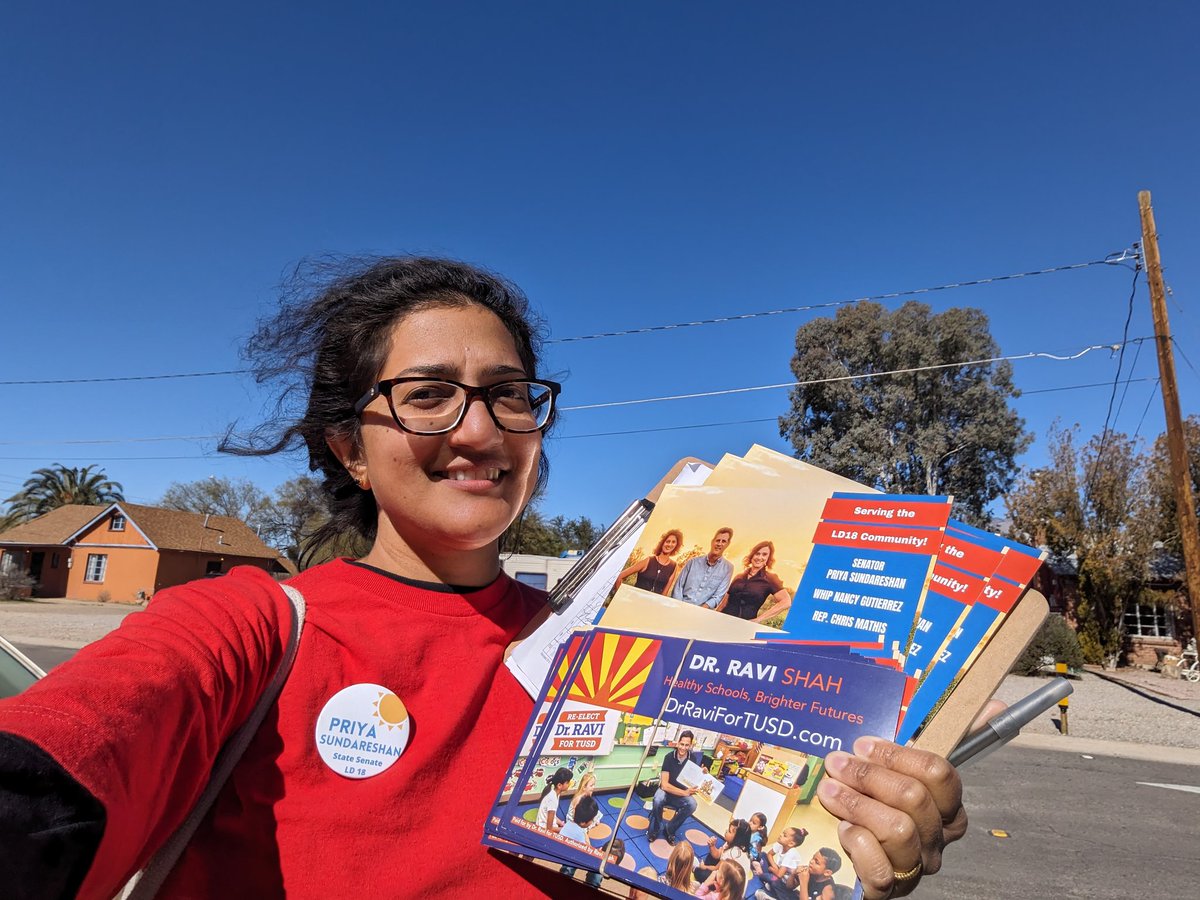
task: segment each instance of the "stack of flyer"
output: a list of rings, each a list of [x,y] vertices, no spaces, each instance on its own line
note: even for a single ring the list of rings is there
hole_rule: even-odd
[[[870,734],[904,742],[920,736],[1009,615],[1042,561],[1038,552],[950,518],[950,497],[885,495],[764,448],[754,447],[743,457],[727,456],[703,475],[663,487],[647,518],[621,530],[620,539],[524,649],[519,677],[543,676],[533,717],[485,828],[484,843],[560,866],[565,875],[627,894],[630,887],[659,896],[767,897],[852,896],[856,879],[837,839],[837,823],[816,798],[826,755]],[[574,630],[583,617],[594,623],[590,630]],[[529,661],[547,660],[541,674]]]

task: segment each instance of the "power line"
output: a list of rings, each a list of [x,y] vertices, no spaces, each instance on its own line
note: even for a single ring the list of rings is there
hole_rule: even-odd
[[[249,374],[252,370],[244,369],[193,373],[163,374],[135,376],[121,376],[86,378],[61,379],[19,380],[8,380],[0,381],[0,386],[22,386],[122,382],[152,381],[157,380],[199,378]]]
[[[907,290],[848,299],[691,321],[569,337],[548,339],[543,343],[552,344],[576,342],[605,338],[643,334],[752,319],[799,312],[833,308],[865,301],[876,301],[915,296],[954,289],[1086,268],[1101,265],[1116,265],[1137,257],[1132,247],[1111,254],[1103,259],[1036,270]]]
[[[1138,277],[1142,267],[1142,262],[1139,248],[1138,253],[1138,261],[1135,267],[1129,296],[1127,317],[1123,331],[1123,337],[1118,356],[1118,363],[1107,408],[1099,444],[1083,494],[1083,498],[1085,505],[1089,500],[1096,477],[1100,470],[1100,465],[1108,443],[1110,419],[1115,427],[1115,417],[1112,417],[1113,407],[1121,374],[1127,335],[1131,321]]]
[[[884,376],[997,362],[1043,358],[1055,361],[1074,361],[1093,351],[1103,349],[1116,350],[1118,345],[1099,344],[1089,346],[1073,354],[1063,355],[1039,351],[989,359],[958,362],[880,372],[747,387],[662,397],[563,407],[561,411],[566,412],[685,399],[693,399],[797,386],[875,378]],[[59,441],[32,440],[0,441],[0,446],[33,446],[42,445],[63,446],[184,441],[220,440],[225,434],[204,435],[153,436],[129,438],[75,439]],[[1108,381],[1102,382],[1042,389],[1022,390],[1022,396],[1040,393],[1063,391],[1109,385]],[[167,457],[117,457],[105,459],[187,459],[209,458],[205,456],[171,456]],[[0,459],[23,460],[41,459],[45,457],[0,457]],[[1152,338],[1140,337],[1128,341],[1139,344]],[[1142,378],[1119,382],[1124,384],[1150,379]],[[88,457],[71,460],[95,459]]]
[[[561,435],[553,434],[551,440],[568,440],[584,438],[675,431],[743,424],[754,424],[778,420],[779,416],[772,417],[681,425],[638,428],[619,431]],[[207,453],[191,456],[176,456],[162,457],[150,456],[128,457],[98,457],[58,458],[67,461],[87,461],[98,462],[128,460],[169,460],[188,459],[223,460],[237,458],[220,454]],[[1109,386],[1109,381],[1021,391],[1021,398],[1034,394],[1078,390]],[[0,457],[0,460],[43,460],[49,457]],[[1121,383],[1145,382],[1158,379],[1145,377],[1129,379]],[[24,483],[19,479],[10,479],[14,483]]]
[[[1160,378],[1156,378],[1154,387],[1149,396],[1141,417],[1135,430],[1134,435],[1135,440],[1139,436],[1141,428],[1152,402],[1158,394],[1158,390],[1160,382]]]
[[[828,383],[872,379],[881,377],[967,366],[982,365],[1004,361],[1016,361],[1037,358],[1044,358],[1056,361],[1074,361],[1095,350],[1115,350],[1124,345],[1110,344],[1099,344],[1086,347],[1075,354],[1064,356],[1041,351],[1005,356],[916,367],[807,380],[658,397],[578,405],[562,408],[563,412],[617,407],[686,399],[695,399]],[[1139,342],[1153,338],[1141,337],[1128,342]]]
[[[1176,350],[1194,374],[1200,376],[1200,374],[1185,354],[1181,346],[1172,334],[1171,340]]]
[[[699,320],[651,326],[625,330],[547,339],[544,344],[557,344],[650,333],[739,321],[798,312],[828,309],[865,301],[876,301],[902,298],[956,289],[1105,265],[1123,265],[1127,260],[1137,258],[1135,248],[1127,248],[1107,255],[1104,259],[938,285],[929,287],[870,295],[856,298]],[[0,386],[23,386],[112,383],[236,376],[252,374],[252,369],[239,369],[204,372],[80,378],[0,380]]]

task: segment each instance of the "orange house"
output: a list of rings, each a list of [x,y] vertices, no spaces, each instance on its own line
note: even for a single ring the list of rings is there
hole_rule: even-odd
[[[25,572],[35,580],[33,596],[136,603],[144,601],[163,588],[222,573],[237,565],[257,565],[281,579],[296,572],[294,564],[263,543],[246,524],[234,518],[118,502],[105,506],[66,505],[0,534],[0,571]]]

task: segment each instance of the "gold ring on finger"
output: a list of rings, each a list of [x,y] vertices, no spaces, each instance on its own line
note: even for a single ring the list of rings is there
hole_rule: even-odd
[[[923,871],[923,861],[919,860],[916,865],[906,872],[899,872],[893,871],[894,883],[898,886],[904,885],[919,878]]]

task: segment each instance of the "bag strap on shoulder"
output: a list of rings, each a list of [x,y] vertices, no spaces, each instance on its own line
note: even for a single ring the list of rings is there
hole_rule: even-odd
[[[277,699],[294,663],[305,619],[305,601],[301,593],[291,585],[281,584],[289,600],[292,612],[292,627],[281,661],[247,719],[230,737],[217,756],[208,782],[186,819],[155,854],[143,869],[134,875],[117,896],[122,900],[151,900],[163,884],[202,821],[212,807],[219,793],[260,727],[268,711]]]

